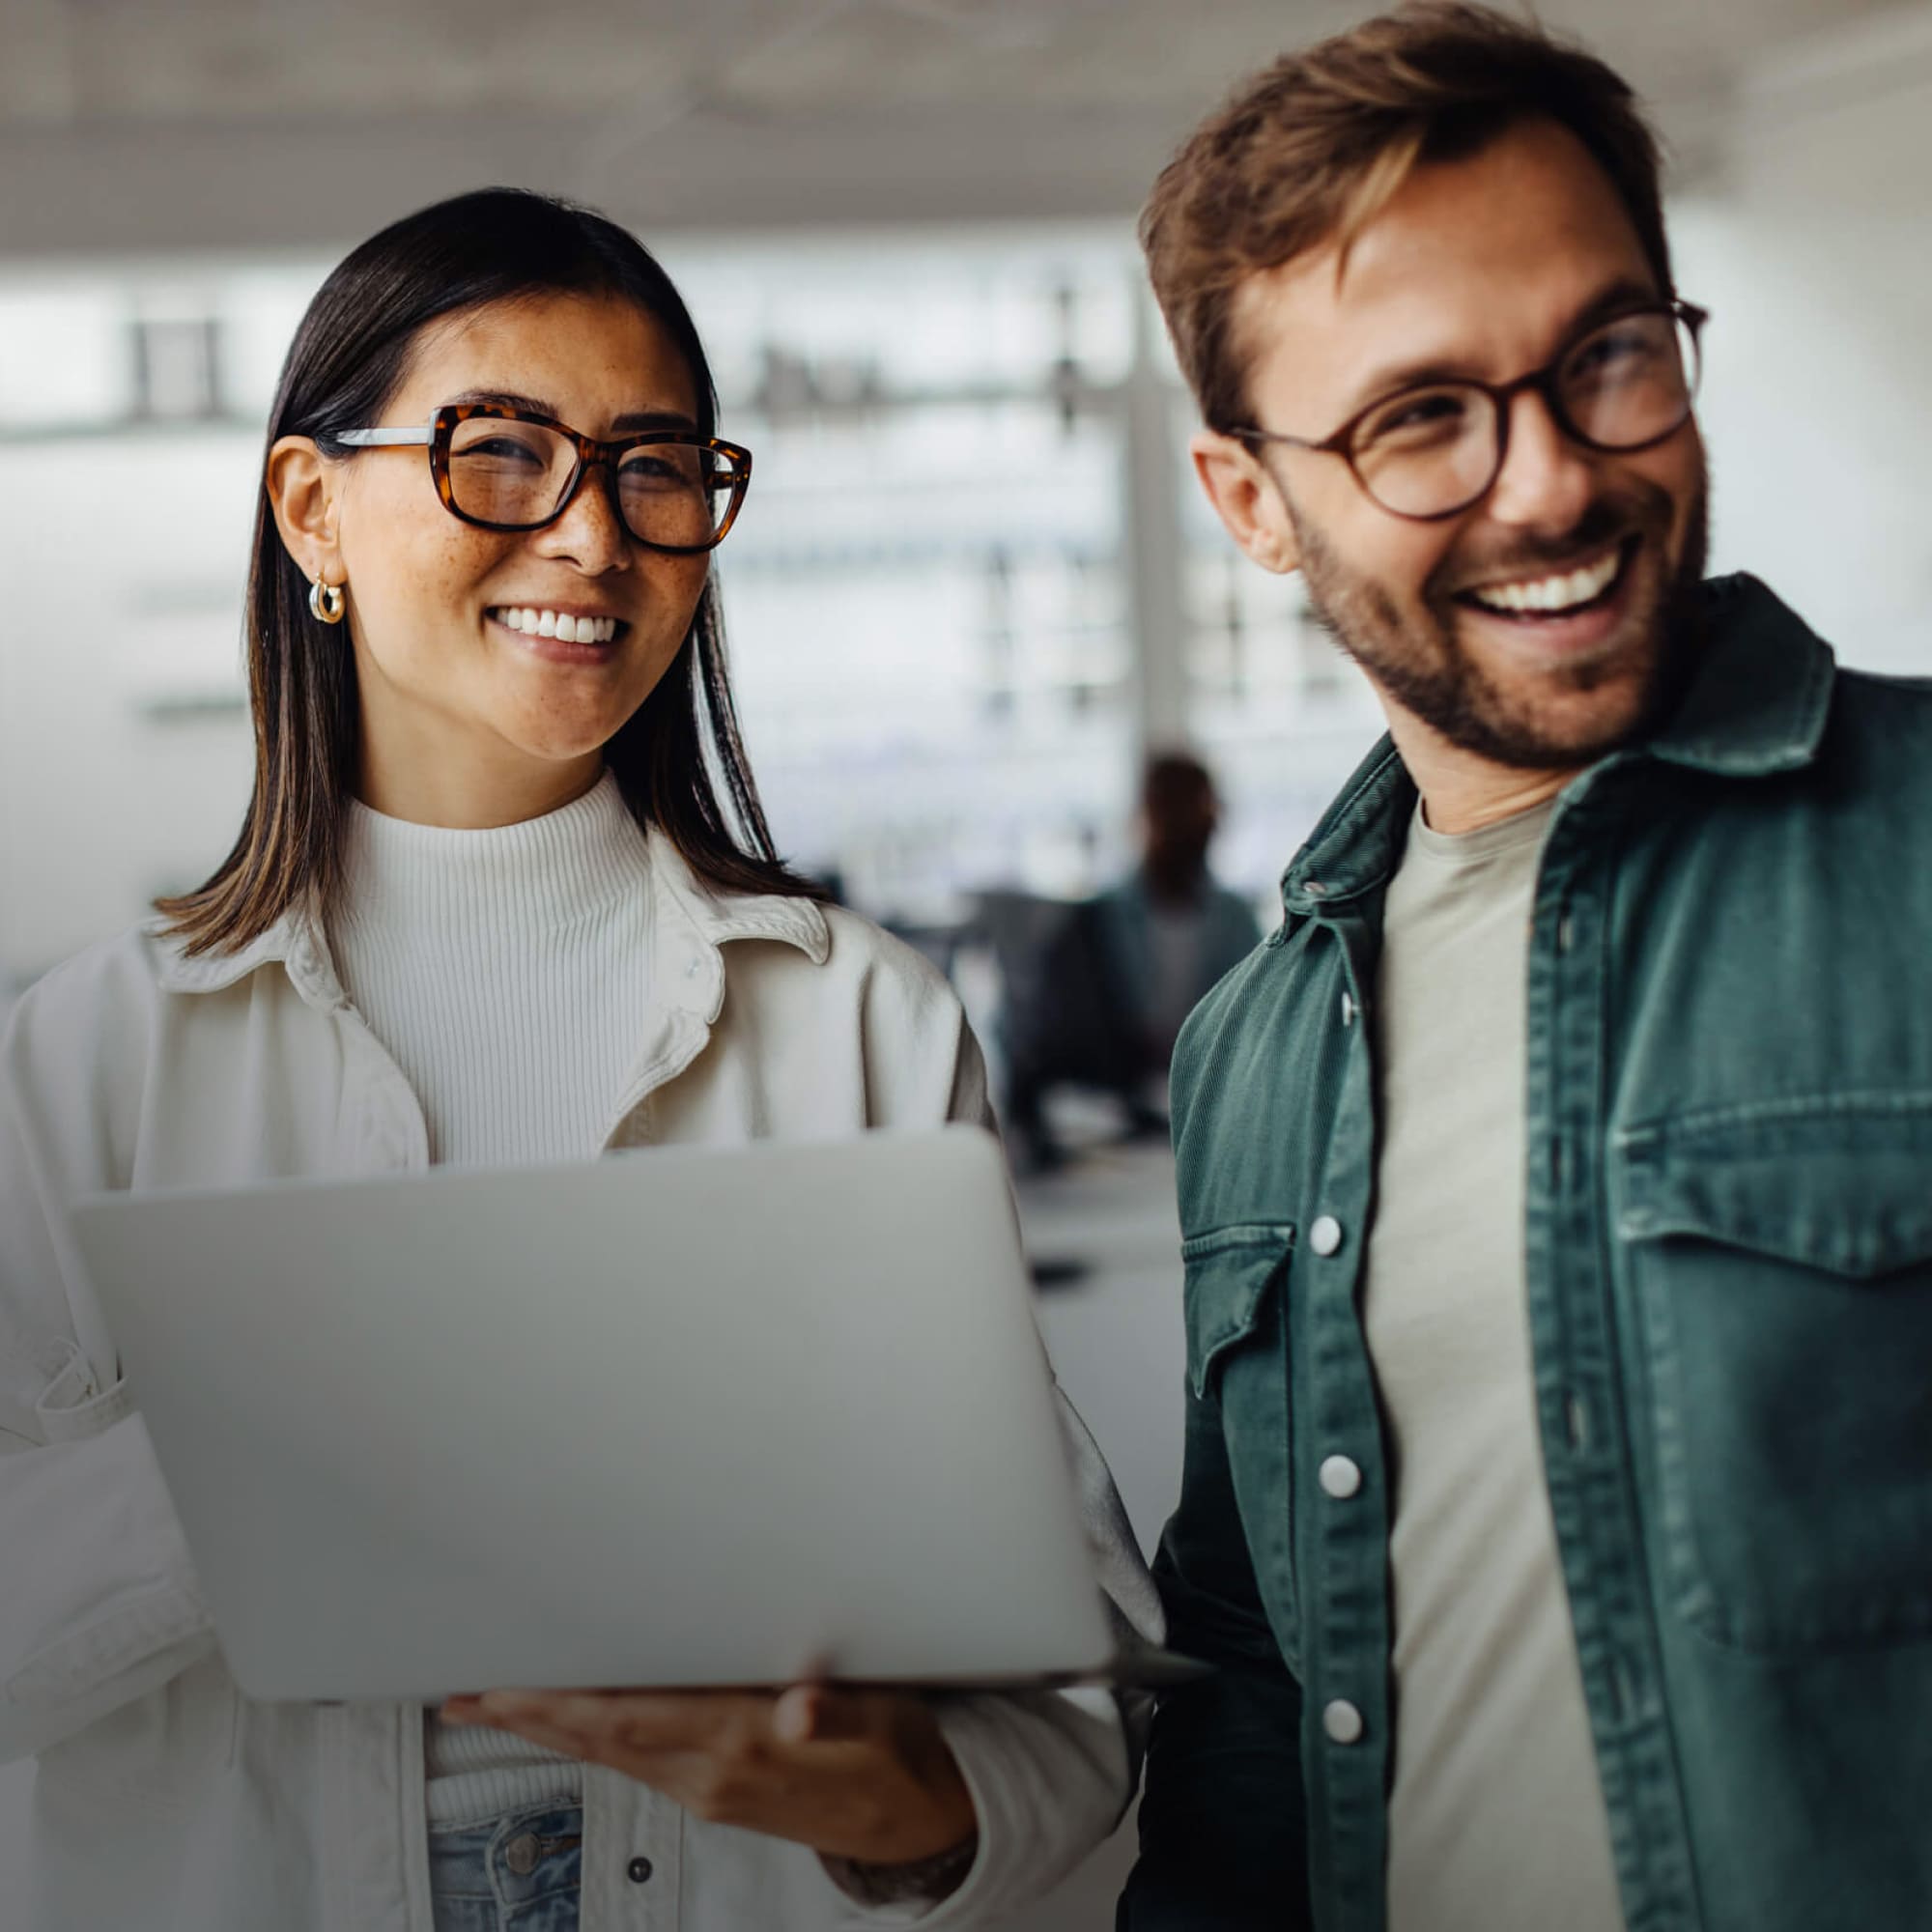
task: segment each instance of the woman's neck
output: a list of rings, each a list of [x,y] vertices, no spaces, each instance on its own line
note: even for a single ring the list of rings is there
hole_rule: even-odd
[[[457,761],[425,755],[421,760],[373,755],[366,748],[355,794],[364,805],[387,817],[444,829],[482,830],[526,822],[562,809],[594,789],[604,770],[601,749],[570,760],[552,762],[520,757]]]

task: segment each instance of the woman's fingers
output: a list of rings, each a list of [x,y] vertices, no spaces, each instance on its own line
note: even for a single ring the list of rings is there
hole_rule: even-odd
[[[771,1713],[774,1732],[782,1743],[800,1745],[856,1741],[870,1737],[881,1728],[878,1694],[855,1691],[821,1683],[796,1684],[779,1695]]]
[[[790,1688],[778,1697],[772,1712],[772,1725],[775,1736],[782,1743],[795,1746],[807,1744],[817,1736],[824,1712],[825,1693],[821,1686],[801,1685]]]
[[[877,1722],[873,1696],[818,1683],[797,1684],[781,1693],[710,1691],[492,1691],[475,1698],[453,1698],[443,1708],[452,1722],[480,1721],[515,1728],[529,1720],[592,1734],[619,1737],[636,1748],[654,1751],[706,1749],[723,1738],[761,1732],[779,1743],[793,1746],[854,1740],[870,1734]]]
[[[960,1841],[974,1827],[973,1804],[928,1705],[916,1694],[861,1690],[811,1681],[778,1691],[495,1691],[451,1701],[457,1711],[584,1761],[606,1765],[661,1791],[699,1817],[782,1836],[838,1856],[890,1863],[924,1857]]]

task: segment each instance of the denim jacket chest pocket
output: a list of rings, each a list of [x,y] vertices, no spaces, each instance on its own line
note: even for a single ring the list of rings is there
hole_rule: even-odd
[[[1241,1223],[1195,1236],[1182,1243],[1187,1380],[1192,1399],[1212,1406],[1219,1415],[1232,1483],[1258,1584],[1273,1633],[1292,1672],[1301,1668],[1293,1542],[1294,1527],[1286,1278],[1295,1229],[1289,1223]]]
[[[1711,1640],[1751,1652],[1785,1653],[1886,1643],[1932,1632],[1932,1092],[1844,1095],[1707,1110],[1620,1135],[1618,1223],[1641,1343],[1658,1481],[1663,1570],[1678,1612]]]

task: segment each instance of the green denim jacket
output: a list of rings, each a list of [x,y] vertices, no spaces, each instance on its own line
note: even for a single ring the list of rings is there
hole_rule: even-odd
[[[1711,623],[1694,681],[1666,727],[1579,775],[1562,793],[1540,864],[1527,958],[1527,1292],[1541,1442],[1625,1914],[1631,1932],[1900,1932],[1932,1925],[1932,684],[1854,674],[1757,581],[1742,576],[1708,585]],[[1182,1494],[1156,1561],[1175,1648],[1217,1662],[1216,1676],[1163,1698],[1151,1737],[1139,1861],[1120,1912],[1128,1932],[1382,1932],[1391,1735],[1390,1499],[1377,1390],[1356,1306],[1378,1156],[1370,1028],[1382,901],[1416,793],[1386,742],[1364,764],[1284,876],[1285,923],[1197,1009],[1180,1039],[1172,1079],[1185,1277],[1187,1423]],[[1350,1497],[1324,1494],[1315,1471],[1337,1453],[1364,1472]],[[1337,1699],[1361,1713],[1359,1738],[1333,1742],[1321,1715]]]

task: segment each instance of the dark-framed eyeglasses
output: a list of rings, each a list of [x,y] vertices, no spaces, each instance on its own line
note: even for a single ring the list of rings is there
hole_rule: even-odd
[[[736,443],[683,431],[648,431],[606,441],[589,437],[554,418],[505,404],[479,402],[440,406],[425,428],[356,428],[335,433],[333,440],[354,447],[427,445],[434,483],[443,504],[457,519],[479,527],[507,532],[538,529],[561,518],[591,469],[601,469],[611,502],[628,533],[645,549],[682,554],[707,552],[722,542],[738,515],[751,478],[752,453]]]
[[[1238,440],[1281,444],[1341,457],[1370,498],[1392,515],[1418,522],[1444,519],[1466,510],[1490,493],[1506,460],[1514,398],[1526,391],[1539,392],[1563,434],[1583,447],[1606,453],[1632,453],[1670,437],[1690,415],[1700,375],[1699,334],[1709,312],[1686,301],[1673,299],[1636,305],[1572,337],[1549,362],[1503,384],[1458,379],[1410,385],[1370,403],[1324,439],[1313,440],[1239,425],[1221,432]]]

